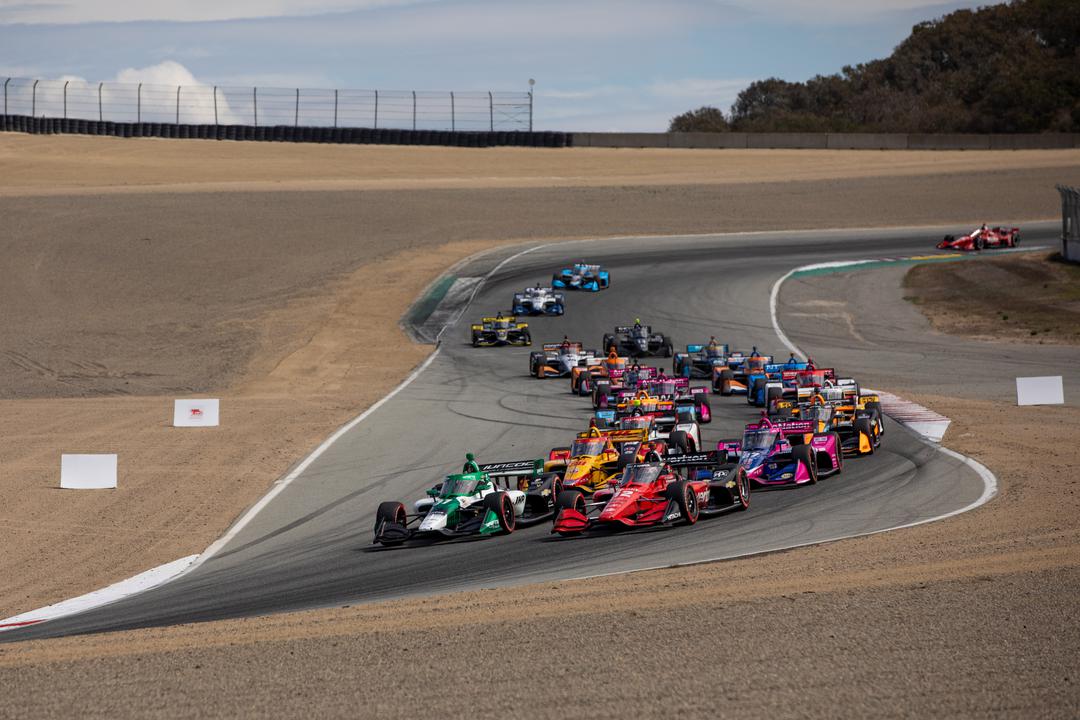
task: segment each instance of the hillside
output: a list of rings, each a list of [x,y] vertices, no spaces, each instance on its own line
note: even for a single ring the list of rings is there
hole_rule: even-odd
[[[1080,131],[1080,0],[1019,0],[976,10],[962,10],[915,26],[911,34],[886,58],[843,68],[840,73],[792,83],[775,77],[754,82],[739,94],[726,118],[715,108],[703,107],[672,118],[670,131],[829,132],[1017,133]]]

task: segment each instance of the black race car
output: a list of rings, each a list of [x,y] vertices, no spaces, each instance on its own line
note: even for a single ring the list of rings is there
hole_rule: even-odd
[[[651,356],[671,357],[673,353],[673,345],[671,340],[662,333],[654,332],[651,326],[645,326],[638,323],[631,326],[619,326],[615,328],[613,333],[605,333],[603,340],[603,351],[609,352],[613,347],[618,355],[637,358]]]

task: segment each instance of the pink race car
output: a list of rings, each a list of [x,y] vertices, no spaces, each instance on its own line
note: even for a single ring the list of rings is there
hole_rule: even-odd
[[[970,233],[959,237],[948,235],[937,245],[937,249],[947,249],[967,251],[978,251],[988,248],[1009,248],[1016,247],[1020,241],[1020,228],[1015,228],[996,227],[988,228],[985,224]]]
[[[736,460],[751,481],[760,486],[775,486],[813,484],[822,476],[836,474],[842,471],[843,461],[840,437],[835,432],[817,433],[811,420],[798,420],[774,422],[763,416],[760,423],[747,424],[742,441],[719,441],[718,450],[727,453],[728,460]]]

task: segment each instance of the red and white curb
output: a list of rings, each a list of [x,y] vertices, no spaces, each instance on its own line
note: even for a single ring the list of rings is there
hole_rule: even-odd
[[[84,595],[14,616],[0,621],[0,631],[10,630],[35,624],[102,606],[134,594],[145,591],[169,581],[187,570],[199,556],[192,555],[147,571],[109,586]]]
[[[889,392],[873,390],[867,390],[880,396],[882,408],[885,414],[931,441],[937,443],[941,441],[951,422],[949,418],[916,403],[902,398]]]

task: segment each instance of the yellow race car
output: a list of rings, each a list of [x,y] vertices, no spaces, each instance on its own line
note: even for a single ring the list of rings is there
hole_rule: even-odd
[[[589,494],[606,487],[611,480],[620,474],[625,465],[644,462],[651,452],[662,458],[667,447],[663,441],[648,441],[646,429],[602,430],[594,426],[587,431],[579,433],[571,447],[553,449],[545,466],[545,472],[562,472],[562,490],[574,490]]]
[[[494,317],[485,317],[478,323],[471,326],[473,347],[522,346],[531,346],[531,336],[527,323],[518,321],[516,317],[512,316],[506,317],[500,314]]]

